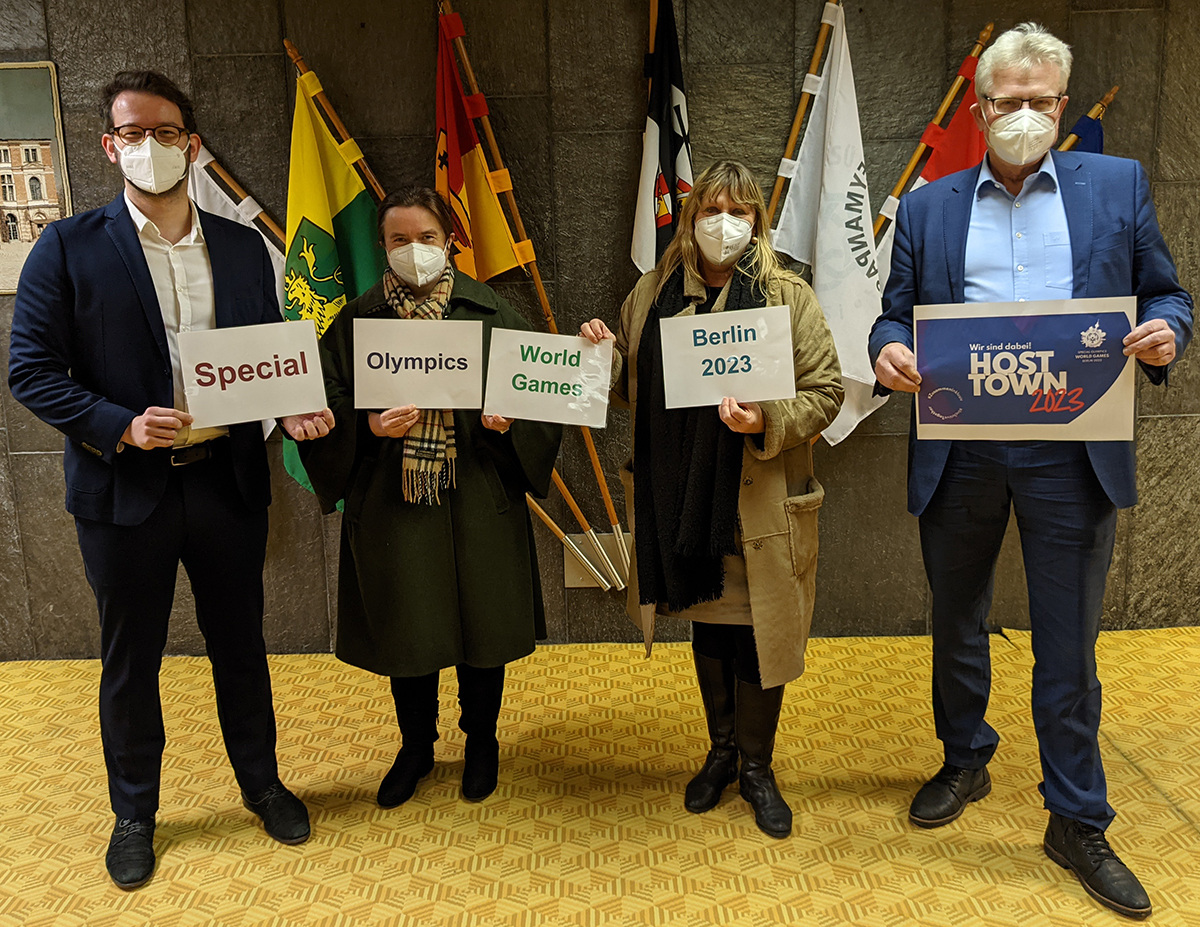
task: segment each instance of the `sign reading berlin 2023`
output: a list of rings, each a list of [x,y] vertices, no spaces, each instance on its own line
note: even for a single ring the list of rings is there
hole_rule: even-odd
[[[494,328],[490,348],[484,413],[520,419],[604,428],[606,422],[612,358],[612,340],[606,340],[595,346],[586,338]]]
[[[741,402],[795,398],[795,383],[790,310],[786,305],[665,318],[660,321],[666,409],[718,405],[728,395]]]
[[[914,307],[914,347],[922,385],[916,401],[918,439],[1008,440],[1133,440],[1135,361],[1123,355],[1123,340],[1136,323],[1136,298],[1128,297]]]
[[[482,404],[482,322],[462,320],[447,321],[355,318],[353,322],[354,346],[355,408],[386,409],[412,404],[422,409],[480,409]]]
[[[315,328],[311,320],[294,321],[179,333],[179,350],[188,410],[194,419],[194,427],[201,428],[314,412],[326,407],[326,399]]]

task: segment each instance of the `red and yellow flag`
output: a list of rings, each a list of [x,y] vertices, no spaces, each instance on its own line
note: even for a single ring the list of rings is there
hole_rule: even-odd
[[[458,269],[481,281],[534,259],[532,244],[528,240],[515,242],[497,195],[512,188],[508,170],[490,172],[472,120],[488,113],[483,94],[466,95],[455,63],[452,41],[465,34],[461,19],[456,13],[439,16],[439,42],[437,72],[436,118],[437,122],[436,188],[450,203],[454,218],[458,250],[454,260]]]

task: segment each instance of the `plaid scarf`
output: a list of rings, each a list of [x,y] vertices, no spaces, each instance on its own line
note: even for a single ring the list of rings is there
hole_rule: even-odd
[[[405,501],[440,505],[439,490],[454,486],[456,453],[454,415],[452,410],[421,410],[419,419],[403,438],[402,490]],[[400,319],[442,320],[446,315],[454,280],[452,269],[448,266],[428,297],[419,304],[407,286],[389,267],[384,276],[384,294],[387,302]]]

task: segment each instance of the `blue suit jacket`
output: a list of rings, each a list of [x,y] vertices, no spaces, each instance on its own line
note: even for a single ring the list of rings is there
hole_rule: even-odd
[[[1176,334],[1177,359],[1191,338],[1193,304],[1190,295],[1179,284],[1175,267],[1159,228],[1146,174],[1137,161],[1086,153],[1052,152],[1070,232],[1074,275],[1073,298],[1137,296],[1137,323],[1163,318]],[[965,251],[971,211],[980,171],[978,166],[933,182],[904,196],[898,209],[890,275],[883,296],[883,311],[872,327],[868,348],[873,365],[885,345],[894,341],[913,346],[913,305],[964,303]],[[1116,507],[1128,507],[1137,503],[1134,442],[1087,442],[1089,458],[1103,488]],[[915,413],[910,428],[908,509],[919,516],[936,490],[950,449],[950,441],[916,440]],[[1169,368],[1141,365],[1153,384],[1165,382]]]
[[[66,436],[64,459],[67,510],[78,517],[120,525],[140,525],[163,497],[171,464],[168,449],[116,448],[131,420],[151,406],[173,407],[174,390],[165,329],[154,286],[137,232],[122,194],[109,205],[54,222],[45,230],[26,260],[19,280],[11,335],[9,385],[16,399]],[[274,272],[264,244],[258,232],[221,217],[199,212],[212,269],[217,328],[281,321]],[[229,426],[237,488],[248,507],[256,511],[270,504],[269,470],[260,422]]]

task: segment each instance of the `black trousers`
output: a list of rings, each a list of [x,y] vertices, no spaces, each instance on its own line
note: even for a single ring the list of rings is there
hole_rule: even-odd
[[[158,679],[174,594],[178,564],[183,562],[194,593],[197,619],[212,667],[219,721],[237,781],[246,792],[260,792],[277,779],[275,721],[263,633],[263,571],[268,523],[267,510],[250,512],[241,500],[225,441],[219,441],[215,457],[173,469],[163,499],[144,523],[134,526],[120,526],[76,518],[76,526],[87,577],[98,601],[101,637],[100,725],[112,807],[118,818],[152,818],[158,809],[161,761],[165,740]],[[124,453],[148,453],[130,447]]]
[[[703,656],[718,660],[732,660],[736,677],[745,682],[761,685],[761,677],[757,649],[752,626],[715,624],[704,622],[693,622],[693,650]]]
[[[431,747],[439,737],[437,727],[439,706],[438,691],[440,670],[429,674],[413,677],[389,677],[404,746],[422,748]],[[455,666],[459,687],[460,729],[469,736],[494,737],[502,700],[506,665],[484,668],[479,668],[463,663]]]

